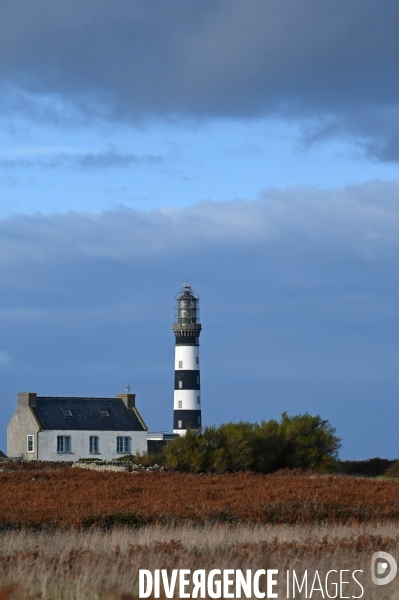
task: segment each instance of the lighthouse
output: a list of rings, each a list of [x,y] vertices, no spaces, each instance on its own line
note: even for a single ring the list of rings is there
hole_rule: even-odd
[[[189,283],[184,283],[179,293],[176,297],[175,314],[175,321],[172,327],[175,337],[175,367],[174,390],[174,413],[173,432],[182,435],[186,433],[188,427],[197,430],[202,427],[201,414],[200,373],[199,350],[199,337],[202,328],[199,319],[199,298],[194,292]]]

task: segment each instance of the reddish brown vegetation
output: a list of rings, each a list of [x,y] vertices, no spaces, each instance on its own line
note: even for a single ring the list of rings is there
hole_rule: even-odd
[[[11,584],[4,587],[0,587],[0,600],[10,600],[13,598],[19,598],[19,600],[22,600],[24,597],[22,593],[20,595],[20,590],[19,586],[15,584]]]
[[[399,518],[399,486],[396,482],[360,479],[336,476],[276,475],[265,476],[246,473],[219,476],[215,475],[196,476],[173,473],[128,473],[96,472],[77,469],[47,467],[43,469],[24,469],[0,474],[1,495],[0,522],[3,526],[55,526],[76,527],[102,525],[182,522],[186,520],[200,524],[215,521],[258,523],[308,523],[322,521],[346,523],[395,519]]]

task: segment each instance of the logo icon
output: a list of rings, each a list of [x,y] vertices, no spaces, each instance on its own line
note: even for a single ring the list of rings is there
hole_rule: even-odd
[[[395,577],[397,573],[397,563],[393,556],[385,552],[380,551],[373,554],[371,561],[371,577],[374,584],[379,585],[385,585],[391,582]],[[388,566],[390,568],[388,571]]]

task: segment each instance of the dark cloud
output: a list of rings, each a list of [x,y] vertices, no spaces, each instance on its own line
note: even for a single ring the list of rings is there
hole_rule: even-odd
[[[65,167],[82,170],[89,170],[115,168],[124,168],[139,164],[157,164],[163,162],[163,157],[159,155],[142,155],[131,153],[122,152],[113,146],[109,146],[106,150],[97,152],[91,151],[91,152],[75,154],[73,153],[57,153],[46,156],[40,155],[34,155],[30,157],[20,156],[16,158],[8,159],[0,159],[0,167],[5,169],[35,167],[50,169],[61,167]]]
[[[380,131],[384,131],[385,135],[377,135],[370,139],[362,140],[361,144],[369,157],[386,162],[397,163],[399,160],[399,129],[397,130],[394,125],[395,121],[393,119],[391,130],[388,126]]]
[[[137,212],[126,208],[101,214],[34,215],[0,219],[0,379],[1,415],[0,448],[4,449],[5,425],[14,407],[17,392],[27,389],[45,394],[102,395],[120,393],[130,381],[141,410],[151,429],[170,429],[173,389],[173,300],[183,280],[189,280],[200,295],[203,332],[201,340],[204,419],[206,423],[243,419],[249,420],[276,417],[284,410],[294,413],[309,411],[330,419],[344,439],[344,456],[396,456],[397,450],[399,332],[398,283],[399,241],[399,183],[375,183],[324,192],[311,187],[267,191],[259,201],[206,202],[187,208]]]
[[[372,138],[368,148],[372,153],[375,140],[377,158],[398,160],[396,143],[391,151],[391,135],[398,136],[399,40],[397,33],[399,6],[395,0],[387,0],[382,6],[371,0],[354,0],[347,2],[308,0],[249,0],[244,3],[239,0],[202,1],[198,2],[119,0],[117,4],[102,0],[71,1],[63,5],[51,0],[3,2],[0,26],[0,80],[3,84],[3,109],[28,111],[35,117],[67,123],[102,118],[136,122],[145,118],[210,117],[244,118],[278,114],[320,124],[319,135],[331,135],[331,128],[325,128],[326,119],[342,133],[363,139]]]

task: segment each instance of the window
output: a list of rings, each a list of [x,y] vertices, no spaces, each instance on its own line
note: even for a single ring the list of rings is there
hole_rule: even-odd
[[[100,412],[101,417],[106,418],[106,417],[110,417],[110,416],[107,410],[105,410],[99,409],[99,414]]]
[[[200,383],[199,378],[199,376],[197,376],[197,384],[199,384]]]
[[[196,364],[199,364],[199,358],[200,357],[196,356]]]
[[[64,417],[73,417],[72,411],[69,409],[65,408],[61,408],[62,414],[63,412]]]
[[[90,436],[89,439],[89,450],[90,454],[98,454],[99,452],[99,437],[97,436]]]
[[[179,389],[182,389],[183,385],[183,381],[181,380],[179,380],[178,385]]]
[[[178,428],[181,429],[182,427],[182,420],[178,420]]]
[[[200,404],[200,396],[197,396],[197,404]]]
[[[69,436],[57,436],[57,452],[60,453],[70,453],[71,451],[71,437]]]
[[[34,452],[34,436],[32,435],[28,435],[27,438],[27,452]]]
[[[181,408],[182,408],[182,401],[178,401],[178,407]]]
[[[129,454],[131,450],[130,449],[130,437],[118,436],[117,437],[117,453],[122,453]]]
[[[182,369],[183,367],[183,361],[179,361],[179,369]]]
[[[198,425],[201,425],[201,416],[198,416]]]

